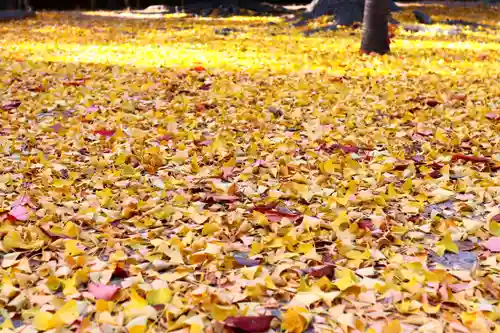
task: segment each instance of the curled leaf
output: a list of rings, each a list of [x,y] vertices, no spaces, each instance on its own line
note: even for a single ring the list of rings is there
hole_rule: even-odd
[[[274,208],[269,208],[269,206],[256,206],[253,210],[263,213],[270,222],[280,222],[284,217],[294,222],[300,219],[302,216],[301,214],[290,210],[287,208],[278,207]]]
[[[17,108],[21,105],[21,101],[17,100],[13,100],[13,101],[8,102],[2,105],[2,109],[6,111],[9,111]]]
[[[256,333],[260,332],[264,332],[269,331],[272,320],[276,317],[272,316],[231,316],[226,318],[224,322],[225,326],[242,330],[249,333],[256,332]]]
[[[436,100],[434,99],[430,99],[426,101],[426,104],[431,107],[434,107],[438,105],[440,103]]]
[[[371,219],[366,219],[366,218],[357,222],[358,227],[361,229],[369,230],[373,230],[375,227]]]
[[[322,266],[317,266],[306,269],[302,271],[312,277],[317,277],[317,278],[325,276],[332,277],[334,276],[335,268],[333,265],[320,265]]]
[[[243,266],[250,267],[256,266],[260,265],[261,261],[260,259],[251,259],[246,256],[246,254],[244,255],[239,254],[235,254],[233,257],[238,264]]]
[[[455,154],[454,156],[453,154],[452,161],[455,161],[460,160],[467,161],[480,163],[483,162],[490,162],[490,158],[479,156],[475,156],[460,154]]]

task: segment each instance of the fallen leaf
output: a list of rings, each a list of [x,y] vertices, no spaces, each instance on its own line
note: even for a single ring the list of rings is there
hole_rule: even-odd
[[[281,328],[287,332],[292,333],[300,333],[304,332],[307,327],[309,323],[307,317],[307,310],[302,307],[296,306],[288,309],[283,316],[282,321]]]
[[[230,316],[225,319],[224,324],[225,326],[242,330],[249,333],[256,332],[265,332],[269,330],[271,323],[275,316]]]
[[[23,206],[19,205],[14,207],[9,211],[8,216],[9,219],[15,221],[27,221],[29,218],[29,210]]]
[[[500,120],[500,113],[491,112],[486,114],[486,118],[492,120],[498,120],[496,121]]]
[[[17,108],[21,105],[21,101],[17,100],[13,100],[13,101],[8,102],[2,105],[2,109],[6,111],[8,111],[13,110]]]
[[[289,209],[279,207],[275,208],[271,208],[264,206],[257,206],[252,209],[254,210],[263,213],[269,221],[274,222],[280,222],[283,218],[287,218],[293,222],[298,220],[303,216],[299,213],[295,212],[288,210]]]
[[[426,102],[427,105],[431,107],[434,107],[438,105],[440,103],[436,100],[432,99],[428,99]]]
[[[112,285],[107,285],[90,283],[88,286],[88,291],[97,299],[103,300],[110,301],[114,296],[120,289],[119,287]]]
[[[334,275],[335,269],[333,265],[320,265],[322,266],[317,266],[306,269],[302,271],[312,277],[319,277],[328,276],[333,277]]]
[[[201,66],[195,66],[190,69],[196,72],[200,72],[198,73],[206,71],[205,67]]]
[[[234,255],[233,257],[238,264],[242,266],[250,267],[257,266],[261,264],[261,260],[259,259],[249,259],[248,257],[240,255]]]
[[[206,202],[213,203],[225,203],[225,202],[229,203],[237,201],[240,199],[238,196],[230,195],[221,195],[209,194],[204,201]]]
[[[64,80],[63,85],[66,86],[71,86],[76,87],[84,85],[86,81],[85,79],[75,79],[77,80],[65,81]]]
[[[465,161],[476,162],[480,163],[485,162],[487,163],[490,162],[490,158],[478,156],[473,156],[460,154],[456,154],[452,156],[452,161],[462,160]]]
[[[97,134],[106,137],[112,137],[115,133],[116,132],[115,130],[99,129],[94,131],[94,134]]]
[[[488,239],[483,245],[485,248],[492,252],[500,252],[500,237],[492,237]]]

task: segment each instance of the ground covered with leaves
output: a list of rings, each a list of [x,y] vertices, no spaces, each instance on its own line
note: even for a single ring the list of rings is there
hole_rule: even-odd
[[[4,331],[153,332],[359,332],[382,333],[415,332],[500,332],[500,134],[500,45],[494,28],[462,29],[459,34],[411,33],[396,27],[390,56],[358,55],[360,30],[349,28],[308,37],[279,18],[251,18],[201,19],[176,16],[154,20],[75,14],[41,13],[36,19],[0,24],[0,322]],[[435,17],[472,20],[499,27],[500,9],[434,7],[424,9]],[[406,8],[397,19],[411,21],[411,8]]]

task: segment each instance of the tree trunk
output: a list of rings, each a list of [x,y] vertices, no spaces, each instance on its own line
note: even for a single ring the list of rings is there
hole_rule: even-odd
[[[389,42],[388,26],[389,8],[388,0],[366,0],[364,12],[363,27],[363,32],[361,46],[361,52],[368,54],[374,52],[380,54],[384,54],[390,51]]]

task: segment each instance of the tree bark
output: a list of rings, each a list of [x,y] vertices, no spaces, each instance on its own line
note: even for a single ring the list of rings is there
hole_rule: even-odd
[[[390,52],[388,27],[389,9],[389,4],[388,0],[366,0],[364,12],[362,41],[361,44],[361,52],[368,54],[374,52],[380,54],[384,54]]]

